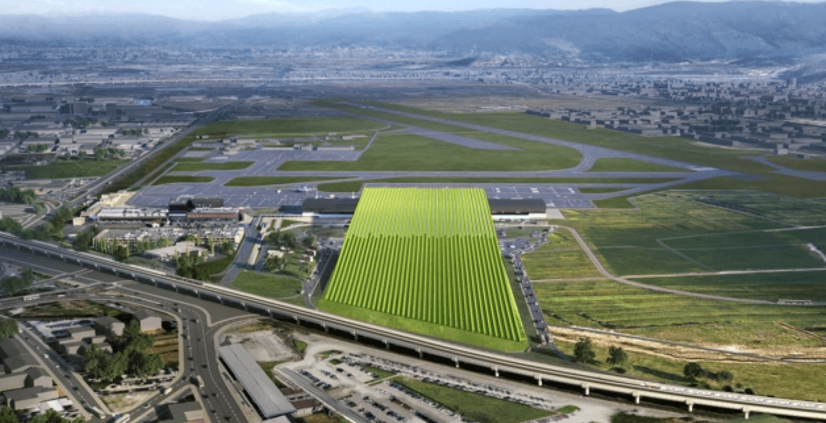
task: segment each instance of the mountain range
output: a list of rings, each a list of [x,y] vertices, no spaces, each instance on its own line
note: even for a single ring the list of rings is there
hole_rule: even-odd
[[[460,56],[523,54],[548,58],[564,58],[598,63],[643,62],[739,61],[767,64],[792,62],[826,53],[826,3],[809,4],[737,1],[724,3],[675,2],[623,12],[601,9],[570,11],[524,9],[498,9],[458,12],[377,13],[364,10],[346,10],[306,14],[265,14],[217,22],[190,21],[149,15],[92,16],[55,18],[32,15],[0,15],[0,44],[17,45],[126,47],[135,46],[165,46],[181,48],[252,48],[301,49],[315,47],[373,47],[441,51]]]

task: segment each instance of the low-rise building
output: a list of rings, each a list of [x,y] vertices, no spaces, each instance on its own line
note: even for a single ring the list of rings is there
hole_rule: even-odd
[[[108,316],[96,318],[94,322],[94,327],[97,332],[107,337],[107,339],[111,339],[122,336],[125,324],[116,318]]]
[[[36,387],[31,387],[5,392],[4,395],[6,397],[7,405],[15,411],[25,410],[37,407],[41,402],[53,400],[58,398],[57,391],[55,388]]]
[[[161,317],[156,314],[150,312],[145,310],[139,310],[133,314],[133,317],[139,322],[142,333],[143,332],[158,330],[162,328],[162,321]]]

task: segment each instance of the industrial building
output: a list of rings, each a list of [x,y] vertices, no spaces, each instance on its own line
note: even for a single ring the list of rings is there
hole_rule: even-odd
[[[294,413],[296,409],[267,376],[245,347],[239,344],[233,344],[219,348],[219,354],[223,362],[234,377],[243,387],[245,392],[265,422],[269,420]]]

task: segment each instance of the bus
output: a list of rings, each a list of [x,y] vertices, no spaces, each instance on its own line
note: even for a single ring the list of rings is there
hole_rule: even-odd
[[[31,301],[38,300],[40,299],[40,295],[34,294],[36,295],[28,295],[23,297],[23,300],[26,301]]]
[[[101,419],[103,419],[106,415],[101,409],[95,406],[91,407],[92,414]]]
[[[132,417],[128,414],[124,414],[126,415],[115,416],[114,420],[113,418],[113,423],[126,423],[130,421]]]

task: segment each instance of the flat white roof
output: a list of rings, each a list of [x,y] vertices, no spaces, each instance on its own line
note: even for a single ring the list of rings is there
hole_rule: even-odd
[[[225,363],[245,389],[257,407],[264,419],[268,419],[296,412],[295,408],[280,391],[243,346],[239,344],[233,344],[219,348],[219,353]]]

